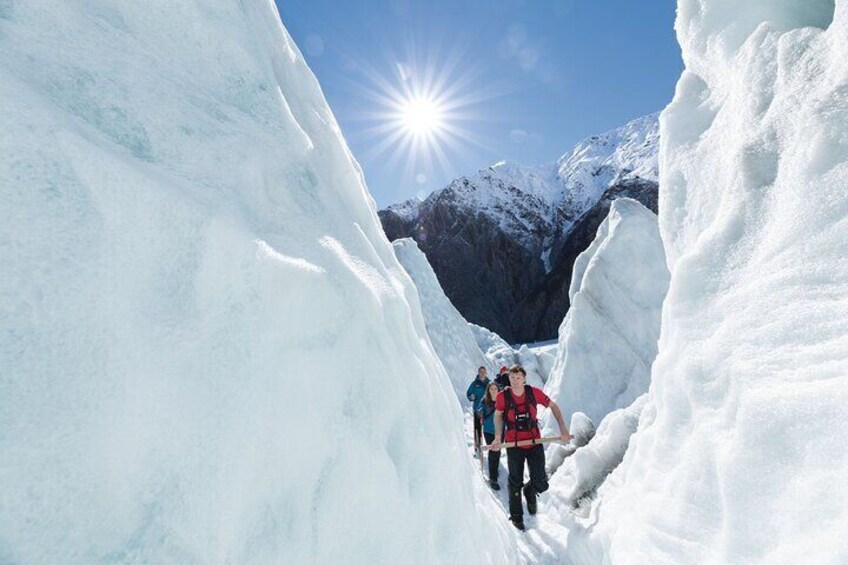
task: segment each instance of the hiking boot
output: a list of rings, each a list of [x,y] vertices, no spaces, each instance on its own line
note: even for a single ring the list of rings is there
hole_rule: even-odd
[[[515,485],[511,482],[508,482],[509,496],[509,515],[516,518],[518,521],[523,523],[523,507],[522,500],[521,485]]]
[[[522,519],[518,518],[515,518],[511,517],[510,520],[514,527],[519,530],[522,531],[526,531],[526,529]]]
[[[501,488],[498,483],[497,481],[491,480],[489,482],[491,488],[496,491],[499,491]]]
[[[537,511],[537,499],[535,491],[529,483],[523,490],[526,499],[527,505],[527,510],[530,515],[535,515]]]

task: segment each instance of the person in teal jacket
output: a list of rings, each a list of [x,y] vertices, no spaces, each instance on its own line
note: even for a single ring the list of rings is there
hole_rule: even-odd
[[[496,434],[494,418],[495,412],[495,404],[499,390],[498,385],[494,382],[490,382],[487,387],[487,391],[482,401],[480,414],[483,432],[487,445],[492,445]],[[501,490],[498,483],[499,471],[499,463],[501,454],[499,450],[488,450],[488,461],[489,481],[490,485],[493,490]]]
[[[487,370],[485,366],[479,366],[477,376],[470,385],[467,391],[467,399],[472,402],[474,413],[474,437],[475,445],[481,445],[481,425],[479,415],[481,409],[481,405],[488,385],[491,381],[487,378]]]

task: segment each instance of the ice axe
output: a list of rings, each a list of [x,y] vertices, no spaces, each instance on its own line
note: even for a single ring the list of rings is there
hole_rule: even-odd
[[[521,447],[539,444],[549,443],[551,442],[562,441],[562,436],[551,436],[547,437],[500,443],[498,449]],[[486,451],[493,449],[493,445],[481,446],[481,450]]]

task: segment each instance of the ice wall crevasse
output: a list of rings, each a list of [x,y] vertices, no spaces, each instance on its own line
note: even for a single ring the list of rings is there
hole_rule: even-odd
[[[747,562],[845,562],[848,554],[842,533],[848,517],[848,492],[843,479],[848,460],[845,441],[848,394],[848,263],[844,251],[848,246],[848,56],[848,10],[845,2],[749,2],[744,6],[719,0],[680,1],[676,27],[687,67],[671,104],[661,115],[660,182],[660,227],[672,275],[662,318],[662,330],[648,400],[623,462],[599,489],[593,512],[597,519],[582,532],[579,546],[614,563]]]
[[[0,261],[0,499],[0,562],[379,562],[496,561],[510,551],[504,520],[475,482],[450,384],[428,340],[416,290],[384,238],[364,182],[318,86],[269,1],[161,2],[35,0],[0,4]],[[439,446],[440,457],[422,458],[414,443],[424,436]],[[462,533],[469,527],[491,531],[491,545],[479,546]]]

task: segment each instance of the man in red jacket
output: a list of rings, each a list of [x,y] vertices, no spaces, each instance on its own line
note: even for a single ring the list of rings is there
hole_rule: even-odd
[[[501,429],[506,428],[505,442],[539,439],[541,435],[537,418],[537,405],[549,407],[557,421],[564,442],[570,441],[571,437],[558,406],[538,388],[525,385],[526,381],[526,371],[520,365],[515,365],[509,369],[510,386],[499,393],[495,405],[495,438],[491,448],[497,448],[501,441]],[[536,513],[537,507],[536,495],[548,490],[548,482],[545,470],[545,452],[541,444],[507,448],[510,521],[520,530],[526,529],[523,522],[522,485],[528,511],[532,515]],[[523,486],[524,468],[525,460],[529,471],[530,479],[527,485]]]

